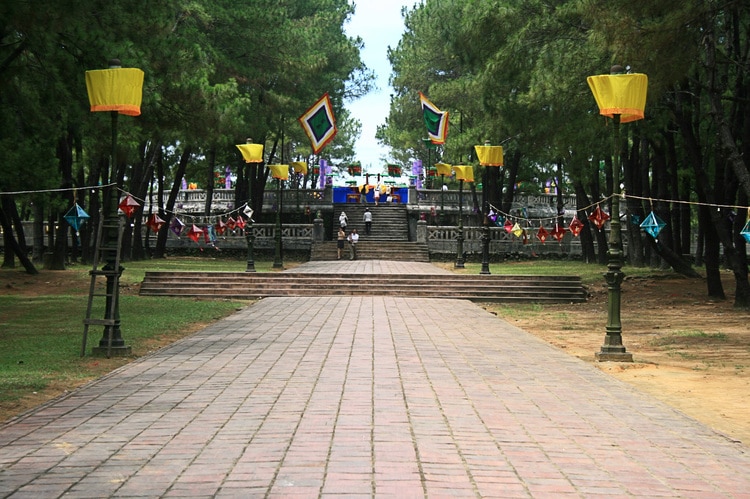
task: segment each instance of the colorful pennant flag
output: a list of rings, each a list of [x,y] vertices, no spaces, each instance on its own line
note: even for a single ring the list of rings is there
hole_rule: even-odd
[[[423,93],[419,92],[420,100],[423,113],[423,117],[431,143],[436,144],[444,144],[447,138],[449,119],[448,121],[449,113],[440,111]]]
[[[317,155],[334,137],[337,133],[337,129],[329,94],[326,93],[298,119],[309,139],[313,150],[313,153]]]

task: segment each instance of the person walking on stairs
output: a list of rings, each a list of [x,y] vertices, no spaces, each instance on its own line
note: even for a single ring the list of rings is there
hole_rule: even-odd
[[[340,227],[344,229],[346,229],[348,221],[348,217],[344,211],[342,211],[339,217]]]
[[[365,210],[363,216],[363,220],[365,224],[365,232],[366,236],[371,234],[372,220],[372,212],[370,212],[369,208],[365,208]]]

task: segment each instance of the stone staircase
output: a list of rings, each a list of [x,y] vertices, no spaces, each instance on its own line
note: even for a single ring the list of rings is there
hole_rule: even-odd
[[[428,244],[409,241],[409,233],[406,206],[401,204],[388,204],[382,203],[377,206],[373,204],[334,204],[334,223],[333,232],[330,236],[332,240],[313,243],[310,256],[310,261],[337,260],[336,243],[336,234],[338,227],[338,217],[342,211],[346,212],[349,222],[346,229],[348,234],[352,229],[356,229],[360,236],[358,247],[358,260],[384,260],[430,262]],[[365,208],[369,208],[373,215],[373,220],[371,234],[367,236],[363,219]],[[341,258],[349,259],[349,248],[347,243]]]
[[[158,271],[147,272],[140,288],[140,296],[172,296],[202,298],[255,299],[274,296],[386,296],[465,299],[482,302],[525,302],[558,303],[585,302],[587,295],[578,276],[533,276],[442,274],[385,274],[308,273],[183,272]]]

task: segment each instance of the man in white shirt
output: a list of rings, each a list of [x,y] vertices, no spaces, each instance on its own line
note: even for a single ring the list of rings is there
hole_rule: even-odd
[[[365,229],[366,235],[370,235],[371,231],[372,221],[372,212],[370,212],[369,208],[366,208],[364,213],[363,216],[363,220],[365,224]]]
[[[357,257],[357,245],[359,238],[359,236],[356,229],[353,229],[349,235],[348,240],[350,244],[350,260],[355,260]]]

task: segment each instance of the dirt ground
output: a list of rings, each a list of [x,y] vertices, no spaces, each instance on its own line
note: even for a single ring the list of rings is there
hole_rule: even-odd
[[[607,293],[605,284],[589,287],[590,299],[586,303],[548,306],[530,306],[522,316],[509,314],[500,307],[488,307],[513,324],[539,337],[570,354],[591,363],[603,371],[649,394],[723,434],[729,439],[750,445],[750,311],[734,309],[734,282],[730,272],[722,277],[727,300],[711,300],[707,298],[705,281],[678,277],[660,278],[626,278],[622,286],[621,315],[623,345],[633,356],[633,363],[596,362],[595,355],[603,343],[607,321]]]
[[[635,360],[631,363],[596,362],[594,355],[602,346],[607,320],[607,293],[604,281],[588,288],[590,296],[586,303],[538,306],[531,304],[509,309],[499,305],[484,305],[489,309],[518,327],[536,335],[552,345],[657,398],[730,438],[750,447],[750,311],[733,308],[734,285],[731,273],[723,275],[727,300],[708,300],[705,281],[678,277],[626,278],[622,286],[621,312],[623,344]],[[86,294],[88,278],[74,284],[67,278],[57,278],[48,274],[37,276],[25,276],[3,286],[0,294],[19,294],[30,296],[40,293],[71,292],[74,285],[81,285],[81,292]],[[46,391],[38,393],[14,408],[14,414],[0,413],[0,422],[75,387],[55,385]],[[124,293],[137,293],[137,286],[132,286]],[[150,349],[162,346],[154,343]]]

